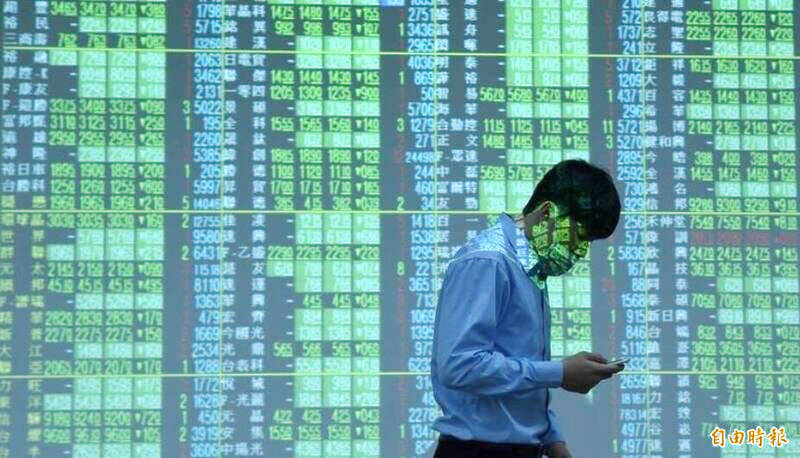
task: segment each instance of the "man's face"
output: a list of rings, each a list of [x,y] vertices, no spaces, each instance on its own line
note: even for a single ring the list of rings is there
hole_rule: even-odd
[[[570,216],[565,215],[563,209],[552,202],[548,201],[542,203],[537,209],[526,217],[526,229],[531,247],[543,265],[543,274],[550,276],[558,276],[567,272],[582,258],[588,253],[589,242],[586,236],[586,230]]]

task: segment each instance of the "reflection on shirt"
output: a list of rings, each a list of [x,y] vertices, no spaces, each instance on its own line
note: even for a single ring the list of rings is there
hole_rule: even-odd
[[[563,361],[550,361],[549,340],[550,321],[546,285],[543,291],[527,276],[538,267],[524,234],[509,215],[503,213],[495,225],[481,232],[458,251],[447,267],[437,305],[431,365],[433,395],[444,413],[434,424],[434,429],[461,439],[508,443],[541,443],[546,445],[563,439],[553,412],[549,407],[549,388],[560,387],[563,376]]]

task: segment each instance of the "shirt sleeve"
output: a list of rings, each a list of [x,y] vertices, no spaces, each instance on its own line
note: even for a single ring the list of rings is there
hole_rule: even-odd
[[[548,432],[542,437],[541,441],[544,446],[548,446],[556,442],[566,442],[562,435],[560,431],[560,427],[555,414],[553,410],[548,406],[547,411],[550,424],[550,428]]]
[[[495,395],[527,391],[540,388],[561,386],[563,374],[563,365],[561,361],[537,361],[530,358],[506,356],[494,350],[498,310],[510,297],[511,284],[505,265],[496,259],[475,257],[457,261],[450,265],[443,281],[436,321],[434,354],[437,373],[440,381],[445,387],[480,395]]]

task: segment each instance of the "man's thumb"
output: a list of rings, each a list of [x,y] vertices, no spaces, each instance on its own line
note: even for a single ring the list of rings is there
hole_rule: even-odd
[[[595,369],[599,372],[606,378],[607,378],[620,371],[623,367],[618,365],[612,364],[613,365],[606,364],[602,364],[594,363]]]
[[[624,365],[612,364],[610,365],[605,365],[610,368],[610,374],[613,374],[621,371],[624,369]]]

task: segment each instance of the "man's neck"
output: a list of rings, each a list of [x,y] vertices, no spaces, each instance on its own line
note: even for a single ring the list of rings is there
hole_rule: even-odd
[[[517,214],[512,216],[513,219],[516,227],[520,229],[528,240],[530,240],[529,235],[528,237],[528,232],[525,227],[524,215],[522,214]]]
[[[517,214],[512,217],[517,228],[521,230],[526,238],[526,239],[531,240],[525,227],[525,218],[524,214]],[[547,277],[542,271],[537,276],[536,282],[538,286],[543,290],[545,286],[545,281]],[[535,253],[531,251],[531,254],[538,263],[538,258]]]

